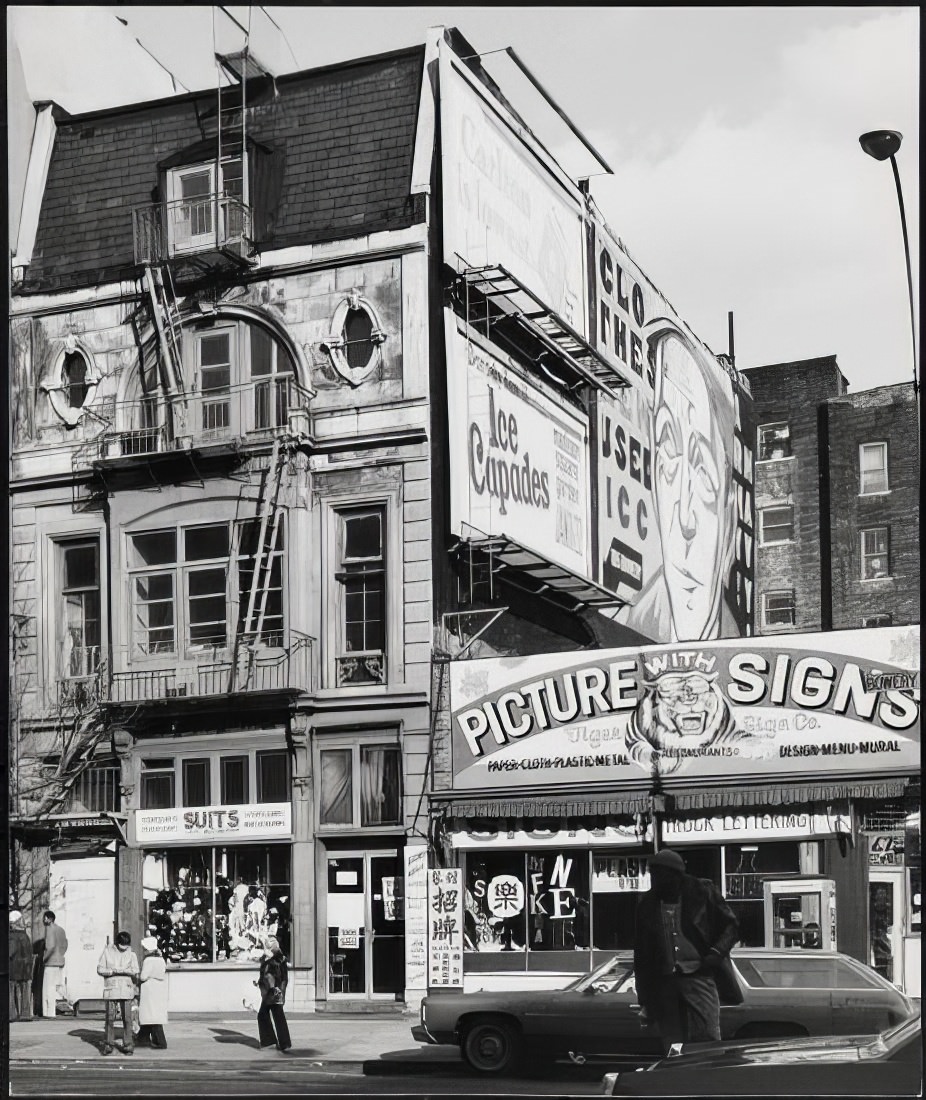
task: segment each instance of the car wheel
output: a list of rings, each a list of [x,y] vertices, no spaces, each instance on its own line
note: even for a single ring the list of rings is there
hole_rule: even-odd
[[[461,1046],[463,1056],[468,1065],[474,1070],[483,1074],[502,1074],[512,1071],[519,1061],[521,1052],[521,1040],[513,1025],[503,1020],[477,1019],[467,1026]]]

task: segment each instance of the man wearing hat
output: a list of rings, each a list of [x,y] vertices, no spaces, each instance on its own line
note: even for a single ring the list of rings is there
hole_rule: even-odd
[[[647,860],[652,888],[640,898],[636,913],[634,969],[643,1025],[656,1022],[667,1050],[673,1043],[706,1041],[720,1039],[720,1003],[739,1003],[743,997],[730,970],[729,953],[738,937],[738,921],[715,885],[710,881],[688,875],[681,855],[665,848]]]
[[[14,910],[9,913],[9,971],[10,1021],[31,1021],[33,1017],[32,1006],[32,980],[34,963],[32,941],[25,929],[21,912]]]

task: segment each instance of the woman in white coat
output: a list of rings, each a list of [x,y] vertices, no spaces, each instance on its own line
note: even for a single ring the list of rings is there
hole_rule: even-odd
[[[163,1026],[167,1023],[168,988],[165,962],[158,949],[157,940],[152,935],[141,940],[141,946],[145,954],[140,973],[139,1016],[140,1029],[137,1038],[138,1042],[147,1037],[152,1047],[166,1050],[167,1045]]]

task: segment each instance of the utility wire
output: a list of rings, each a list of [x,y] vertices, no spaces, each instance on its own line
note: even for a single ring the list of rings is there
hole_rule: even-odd
[[[224,6],[218,5],[220,11],[222,11],[241,31],[247,35],[249,33],[246,27],[244,27],[237,19],[236,20]]]
[[[267,10],[264,6],[259,6],[259,9],[281,34],[298,69],[300,63],[294,52],[289,40],[283,28],[272,18]]]
[[[189,92],[191,90],[145,46],[136,35],[133,39],[139,47],[154,60],[159,67],[169,75],[172,81],[173,89],[176,93],[178,83],[185,91]],[[121,24],[128,29],[128,24],[126,20],[114,14],[114,18]]]

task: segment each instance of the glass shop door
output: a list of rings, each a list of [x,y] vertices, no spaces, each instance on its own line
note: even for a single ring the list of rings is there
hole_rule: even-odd
[[[869,964],[888,980],[903,987],[903,917],[904,869],[893,871],[872,869],[869,874],[869,933],[870,953]]]
[[[399,851],[330,852],[327,857],[327,999],[401,999],[404,992],[405,937],[403,860]]]

